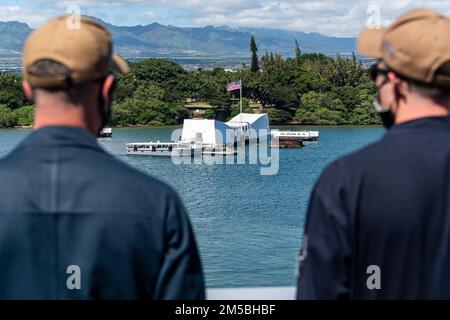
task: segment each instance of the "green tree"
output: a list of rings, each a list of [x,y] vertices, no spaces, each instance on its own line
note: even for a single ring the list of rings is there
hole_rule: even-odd
[[[150,82],[148,82],[138,86],[136,90],[133,95],[133,99],[140,100],[146,100],[153,99],[162,100],[165,95],[165,90],[163,89],[159,86],[154,83]]]
[[[302,61],[301,56],[301,50],[298,42],[296,38],[295,41],[295,61],[297,65],[300,65]]]
[[[267,111],[269,118],[270,124],[285,124],[291,121],[292,120],[292,116],[289,112],[275,108],[269,108]]]
[[[113,125],[173,125],[182,123],[184,119],[189,117],[189,112],[183,105],[174,103],[169,103],[152,98],[145,100],[128,99],[113,105],[113,112],[112,121]]]
[[[216,119],[217,113],[215,108],[210,108],[212,109],[208,109],[204,112],[203,117],[203,118],[208,119]]]
[[[4,104],[0,104],[0,127],[4,128],[7,127],[11,127],[17,125],[17,119],[14,114],[12,110],[5,105]]]
[[[225,119],[238,113],[239,108],[231,108],[231,95],[225,91],[226,84],[239,78],[243,81],[244,112],[251,112],[247,102],[251,99],[258,102],[268,111],[273,123],[288,123],[294,114],[296,121],[303,123],[326,124],[379,124],[379,118],[372,105],[376,90],[372,82],[368,70],[353,56],[349,59],[341,57],[333,58],[320,54],[310,54],[302,53],[299,44],[295,40],[295,57],[286,59],[278,53],[266,51],[259,62],[255,38],[251,37],[251,45],[253,61],[251,68],[245,67],[236,72],[226,72],[222,67],[211,70],[200,69],[193,71],[187,71],[174,62],[153,58],[131,63],[129,73],[118,76],[114,99],[112,121],[113,125],[154,125],[179,124],[191,115],[185,106],[187,98],[200,102],[205,102],[215,107],[206,113],[205,117]],[[0,72],[0,127],[8,127],[19,125],[28,125],[32,123],[33,111],[22,92],[20,76]]]
[[[243,113],[253,113],[253,111],[250,107],[250,100],[246,98],[243,98],[242,103],[242,109]],[[240,104],[238,103],[232,107],[230,117],[229,117],[230,119],[234,117],[239,114],[240,114]]]
[[[27,100],[23,92],[21,85],[22,81],[21,77],[16,75],[0,72],[0,104],[5,104],[8,108],[13,109],[19,108],[27,103]]]
[[[154,58],[139,61],[131,66],[131,71],[138,82],[153,82],[165,90],[164,101],[171,102],[184,102],[189,96],[191,82],[188,72],[183,69],[180,65],[170,61]]]
[[[259,61],[257,53],[258,50],[254,36],[251,37],[250,45],[250,49],[252,53],[251,67],[251,71],[254,73],[256,73],[259,69]]]
[[[131,97],[134,94],[139,84],[138,78],[137,80],[135,74],[132,69],[129,73],[122,75],[118,75],[117,84],[114,94],[114,101],[119,102]]]
[[[13,110],[14,115],[13,115],[17,122],[17,125],[22,126],[30,126],[33,124],[34,112],[34,107],[30,105],[28,106],[24,106],[17,109]]]
[[[310,92],[302,96],[300,106],[297,110],[295,116],[295,120],[303,124],[333,124],[333,125],[346,123],[346,122],[343,116],[344,106],[341,100],[329,93],[324,93]]]

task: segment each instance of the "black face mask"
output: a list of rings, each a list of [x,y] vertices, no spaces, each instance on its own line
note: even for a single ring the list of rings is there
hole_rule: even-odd
[[[110,121],[111,119],[111,112],[112,98],[115,87],[115,80],[110,91],[108,102],[107,104],[103,98],[102,93],[102,92],[99,93],[98,102],[98,110],[101,120],[101,125],[99,133]]]
[[[387,109],[380,104],[377,98],[374,102],[374,106],[379,115],[384,127],[387,129],[391,128],[395,123],[395,116],[390,109]]]
[[[382,69],[378,68],[378,63],[372,66],[371,71],[371,76],[373,81],[376,81],[378,74],[384,74],[386,78],[381,85],[377,86],[377,97],[373,104],[375,108],[379,115],[384,127],[387,129],[391,128],[395,123],[395,115],[390,108],[387,108],[381,105],[379,94],[382,87],[388,83],[388,80],[386,76],[389,71],[388,69]]]
[[[394,113],[389,109],[391,108],[387,108],[381,105],[379,96],[379,92],[377,96],[377,97],[373,104],[375,108],[379,115],[384,127],[389,130],[395,123],[395,117]],[[379,91],[383,85],[384,85],[388,82],[386,80],[381,86],[377,88],[378,90]]]
[[[387,110],[385,111],[379,112],[379,115],[383,124],[383,125],[386,129],[390,129],[395,123],[395,117],[391,110]]]

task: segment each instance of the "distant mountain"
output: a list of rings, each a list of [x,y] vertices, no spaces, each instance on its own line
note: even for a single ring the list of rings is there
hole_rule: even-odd
[[[274,51],[280,51],[292,56],[295,38],[298,42],[303,52],[319,52],[330,55],[341,54],[350,54],[357,51],[356,46],[356,38],[349,38],[324,36],[318,33],[310,33],[272,29],[239,28],[238,31],[250,33],[261,43],[262,47],[275,48],[279,49]]]
[[[99,19],[94,18],[108,28],[112,35],[116,51],[128,58],[151,57],[178,57],[207,56],[224,57],[235,56],[250,57],[249,44],[251,36],[255,36],[261,56],[266,49],[270,51],[280,52],[284,55],[294,55],[294,39],[298,40],[303,52],[319,52],[330,55],[341,53],[350,53],[356,50],[355,46],[356,38],[342,38],[325,36],[315,33],[308,33],[270,29],[242,28],[234,29],[227,27],[215,27],[211,26],[187,28],[171,26],[166,26],[156,23],[128,27],[112,25]],[[32,30],[27,24],[14,21],[12,22],[0,22],[0,57],[11,56],[20,56],[23,44],[26,38]]]
[[[0,22],[0,57],[9,55],[13,56],[20,55],[21,53],[24,41],[32,30],[27,24],[14,21],[10,22]]]

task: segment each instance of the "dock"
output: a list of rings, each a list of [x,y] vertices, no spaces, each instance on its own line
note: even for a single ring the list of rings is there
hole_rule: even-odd
[[[126,146],[126,155],[171,156],[190,157],[200,155],[204,156],[231,156],[237,154],[236,146],[251,143],[259,143],[260,139],[267,139],[270,134],[269,120],[267,113],[257,114],[241,113],[227,122],[205,119],[185,119],[184,121],[180,139],[176,142],[146,142],[128,143]]]
[[[272,130],[271,133],[272,138],[278,138],[279,141],[317,141],[319,140],[319,131],[315,131],[299,130],[300,131],[292,130],[283,130],[285,131],[277,130]]]

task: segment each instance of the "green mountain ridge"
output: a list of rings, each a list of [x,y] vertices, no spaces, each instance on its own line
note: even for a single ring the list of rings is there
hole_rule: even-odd
[[[318,52],[330,55],[355,52],[356,38],[344,38],[324,36],[316,33],[309,33],[271,29],[243,28],[233,29],[225,26],[221,27],[208,26],[202,27],[184,27],[166,26],[155,22],[147,25],[125,26],[117,26],[96,18],[92,17],[108,28],[112,35],[116,51],[128,58],[188,56],[249,56],[249,41],[253,34],[256,39],[261,56],[265,50],[278,52],[287,56],[292,56],[294,52],[294,39],[298,40],[303,52]],[[24,41],[33,29],[25,23],[14,21],[0,22],[0,57],[11,56],[20,56]]]

